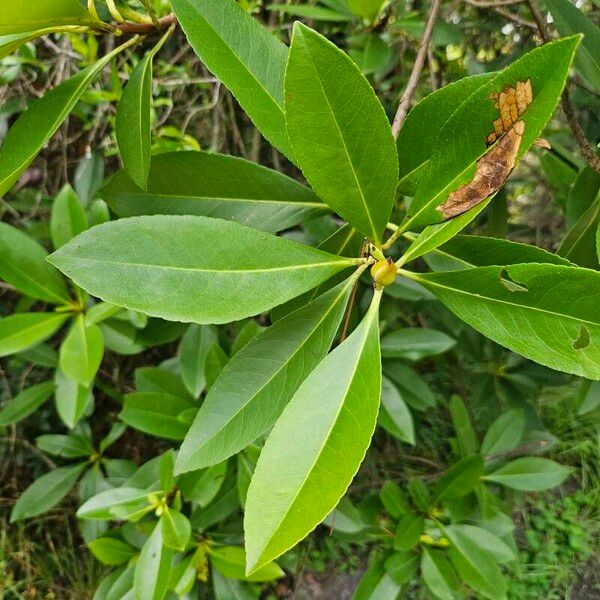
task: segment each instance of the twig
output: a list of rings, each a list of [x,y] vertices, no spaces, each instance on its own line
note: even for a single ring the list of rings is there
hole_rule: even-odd
[[[423,36],[406,88],[401,98],[392,126],[393,138],[397,138],[401,128],[405,120],[425,62],[429,45],[433,34],[434,27],[438,17],[441,4],[441,0],[432,0],[431,6]]]
[[[118,24],[114,27],[123,34],[147,34],[157,29],[164,29],[172,25],[177,23],[177,19],[175,13],[171,13],[159,19],[158,20],[158,27],[154,22],[140,23],[125,22]]]
[[[561,96],[561,104],[569,125],[582,154],[592,169],[600,174],[600,158],[594,148],[587,139],[585,133],[580,125],[574,108],[570,100],[570,94],[566,85]],[[534,0],[527,0],[528,5],[536,23],[540,34],[544,42],[549,42],[553,39],[549,31],[543,16],[539,8]]]
[[[526,27],[533,30],[537,30],[537,25],[533,22],[523,18],[516,14],[504,8],[500,7],[495,7],[491,9],[502,17],[507,19],[517,24],[518,25]]]
[[[472,6],[480,8],[494,8],[513,5],[520,4],[524,2],[524,0],[465,0],[466,3]]]

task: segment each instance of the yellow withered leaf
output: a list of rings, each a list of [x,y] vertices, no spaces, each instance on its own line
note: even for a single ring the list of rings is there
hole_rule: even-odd
[[[500,139],[496,145],[477,162],[476,171],[472,180],[450,194],[446,202],[436,208],[442,213],[444,220],[460,215],[481,202],[486,198],[496,192],[504,183],[514,167],[526,124],[521,120],[514,123]]]
[[[531,79],[524,81],[517,81],[516,87],[506,86],[502,92],[490,95],[490,99],[496,100],[495,107],[499,109],[500,113],[500,117],[493,121],[494,131],[487,136],[486,140],[489,145],[493,144],[513,126],[523,114],[532,101],[533,96],[531,84]]]

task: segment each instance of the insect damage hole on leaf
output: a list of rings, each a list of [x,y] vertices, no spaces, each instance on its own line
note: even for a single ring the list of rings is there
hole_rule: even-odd
[[[529,292],[528,288],[524,285],[514,281],[510,276],[506,268],[501,270],[500,277],[500,281],[504,287],[508,290],[512,292]]]
[[[589,330],[585,325],[581,325],[578,337],[573,343],[572,346],[574,350],[580,350],[585,348],[589,346],[591,342],[591,338]]]

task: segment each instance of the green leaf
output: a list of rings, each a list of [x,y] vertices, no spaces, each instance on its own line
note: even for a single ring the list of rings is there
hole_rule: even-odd
[[[216,498],[224,483],[227,472],[227,460],[206,469],[197,470],[186,474],[178,478],[178,486],[181,490],[184,497],[187,501],[192,501],[202,507],[209,505]]]
[[[356,65],[347,55],[319,34],[296,22],[293,37],[285,80],[286,100],[285,104],[287,128],[297,161],[307,179],[320,198],[352,225],[379,245],[394,203],[397,178],[397,156],[394,142],[386,115],[373,90]]]
[[[525,412],[521,409],[511,409],[498,417],[490,426],[486,432],[482,443],[480,452],[484,456],[494,455],[512,450],[517,447],[521,440],[525,429]]]
[[[59,362],[62,372],[69,378],[87,387],[91,384],[100,366],[104,352],[104,343],[101,331],[97,325],[86,325],[84,314],[79,314],[74,320],[70,330],[60,347],[59,356]]]
[[[191,470],[218,463],[244,448],[272,427],[300,385],[327,353],[340,324],[355,278],[351,278],[310,303],[280,320],[257,336],[236,354],[225,367],[211,388],[179,453],[177,463],[177,472]]]
[[[404,551],[396,552],[390,556],[385,561],[384,566],[386,570],[396,582],[402,584],[409,583],[415,575],[418,568],[418,556],[412,552]]]
[[[360,325],[314,369],[297,391],[273,429],[262,451],[248,492],[244,522],[247,558],[247,573],[252,573],[289,549],[309,533],[337,504],[351,482],[363,459],[375,427],[381,390],[381,375],[378,318],[378,307],[381,293],[377,292],[369,310]]]
[[[406,512],[401,518],[398,524],[394,538],[393,545],[395,549],[403,551],[411,549],[416,546],[419,541],[420,536],[423,532],[424,524],[424,517],[413,512]]]
[[[95,452],[88,439],[81,435],[72,435],[46,434],[36,438],[36,443],[37,447],[46,453],[67,458],[72,458],[89,457]]]
[[[490,81],[497,74],[493,73],[486,73],[461,79],[442,88],[428,95],[411,109],[401,129],[397,139],[397,145],[399,168],[399,191],[404,194],[413,195],[424,173],[437,137],[440,131],[457,107],[479,88]]]
[[[500,484],[515,489],[523,491],[542,491],[559,485],[565,481],[572,472],[571,468],[561,465],[551,460],[539,457],[524,457],[513,460],[489,474],[484,476],[485,480]]]
[[[0,357],[20,352],[38,344],[51,336],[59,329],[69,316],[65,314],[47,313],[19,313],[0,319]]]
[[[594,89],[600,89],[600,29],[574,4],[566,0],[544,0],[544,3],[552,15],[553,19],[553,25],[563,37],[577,33],[584,33],[582,42],[575,57],[575,64],[580,73],[590,84]]]
[[[54,383],[50,380],[27,388],[14,398],[5,404],[0,413],[0,427],[4,427],[19,422],[37,410],[43,403],[47,401],[54,391]]]
[[[184,551],[191,537],[191,525],[186,516],[179,512],[166,506],[161,520],[163,543],[167,547],[177,551]]]
[[[402,588],[401,584],[397,583],[389,573],[385,570],[383,561],[378,561],[370,566],[361,579],[353,595],[352,600],[398,600]]]
[[[134,584],[133,588],[135,600],[161,600],[166,596],[172,563],[173,551],[164,545],[161,519],[155,526],[153,531],[142,548],[140,555],[135,567]]]
[[[183,440],[190,426],[189,411],[195,410],[195,405],[188,400],[165,393],[155,392],[136,392],[125,395],[123,409],[119,416],[126,423],[132,427],[148,434],[174,440]]]
[[[231,579],[242,580],[254,582],[262,582],[273,581],[286,575],[283,571],[275,562],[270,562],[256,570],[249,576],[245,576],[246,553],[243,548],[234,546],[225,546],[210,549],[210,559],[212,566],[225,576]]]
[[[571,229],[579,219],[594,202],[598,197],[600,193],[600,173],[595,172],[591,167],[587,166],[581,170],[570,191],[566,204],[566,219],[567,229]]]
[[[465,270],[423,275],[402,271],[404,275],[419,282],[431,291],[452,311],[474,328],[496,342],[537,362],[555,369],[594,379],[600,379],[600,321],[597,308],[600,297],[600,273],[590,270],[546,264],[517,264],[519,265],[481,267]]]
[[[60,191],[53,202],[50,223],[50,230],[54,248],[57,249],[88,228],[88,223],[86,214],[80,201],[76,193],[71,186],[67,184]]]
[[[180,350],[180,361],[182,378],[188,390],[194,398],[198,398],[206,386],[205,366],[208,353],[213,344],[218,340],[216,329],[211,326],[194,324],[189,326],[185,334],[182,339]]]
[[[238,581],[227,578],[223,576],[217,571],[212,573],[213,587],[215,596],[215,600],[258,600],[258,595],[251,591]]]
[[[444,553],[438,550],[423,546],[423,550],[421,560],[421,574],[426,585],[436,598],[443,600],[455,600],[455,593],[458,587],[458,583],[454,572]]]
[[[82,504],[76,513],[79,518],[87,519],[110,520],[114,518],[114,509],[124,506],[131,505],[136,507],[140,505],[147,505],[149,491],[130,487],[122,487],[103,491],[97,494]]]
[[[469,537],[465,536],[461,530],[454,528],[448,528],[444,530],[452,543],[447,552],[451,562],[462,580],[480,595],[491,600],[502,600],[506,599],[505,583],[499,567],[490,554],[483,549]]]
[[[502,239],[470,235],[459,235],[437,248],[425,257],[428,264],[434,271],[441,271],[467,269],[477,266],[491,266],[497,264],[499,260],[505,265],[525,263],[545,263],[571,266],[568,260],[535,246],[525,244]]]
[[[300,5],[270,4],[268,7],[269,10],[303,18],[318,21],[342,22],[354,20],[352,16],[346,13],[342,13],[326,8],[320,6]]]
[[[165,494],[169,494],[175,486],[175,480],[173,472],[174,468],[174,451],[171,449],[162,454],[159,459],[159,480],[160,488]]]
[[[445,532],[451,539],[457,535],[470,539],[475,544],[482,550],[490,554],[495,560],[501,564],[507,563],[516,560],[517,556],[515,551],[511,548],[500,538],[492,532],[482,528],[467,524],[455,524],[445,528]]]
[[[79,421],[93,400],[91,390],[87,387],[69,378],[58,368],[55,374],[55,402],[57,411],[61,419],[72,430]]]
[[[443,332],[432,329],[422,328],[409,328],[399,329],[384,336],[381,342],[382,356],[385,358],[402,358],[414,361],[420,360],[425,357],[437,355],[446,352],[456,344],[455,340]]]
[[[578,409],[578,415],[583,415],[596,410],[600,407],[600,382],[591,382],[584,379],[580,392],[581,402]]]
[[[0,198],[4,195],[19,178],[46,143],[53,135],[71,111],[85,90],[111,60],[124,49],[136,42],[136,37],[130,40],[104,56],[98,61],[49,91],[41,98],[32,103],[19,117],[7,134],[0,149]],[[44,2],[34,5],[47,6],[56,4]],[[2,24],[0,20],[0,33],[2,30]],[[25,5],[21,0],[18,5]],[[70,0],[77,4],[77,0]]]
[[[63,304],[71,301],[64,281],[60,273],[46,261],[47,253],[45,249],[25,233],[5,223],[0,223],[0,278],[26,295],[54,304]]]
[[[359,17],[371,20],[375,19],[384,3],[384,0],[347,0],[347,4],[352,13]]]
[[[28,31],[6,35],[0,35],[0,60],[11,54],[16,50],[25,44],[38,38],[56,32],[61,32],[67,29],[63,26],[59,26],[55,27],[50,27],[33,31]]]
[[[0,35],[27,32],[51,26],[66,25],[91,25],[96,22],[84,8],[78,0],[53,0],[49,2],[29,2],[25,0],[17,0],[13,2],[3,0],[0,6]]]
[[[285,45],[245,11],[233,0],[173,0],[172,6],[191,46],[202,61],[231,91],[241,106],[265,138],[289,158],[293,158],[286,133],[283,106],[283,82],[288,51]]]
[[[434,503],[461,498],[473,491],[483,475],[483,459],[478,455],[474,455],[463,458],[449,468],[437,482],[434,489]]]
[[[456,435],[459,453],[461,457],[467,457],[476,453],[478,449],[478,442],[476,434],[474,430],[468,410],[461,398],[457,395],[453,395],[449,403],[449,408],[453,426]]]
[[[408,490],[411,497],[415,504],[422,512],[426,512],[429,510],[430,498],[429,490],[425,484],[420,478],[412,477],[408,482]]]
[[[80,475],[86,467],[88,463],[83,463],[57,468],[41,476],[20,495],[12,511],[10,519],[11,523],[43,514],[58,504],[68,493],[75,484]]]
[[[86,545],[97,560],[106,565],[114,566],[121,565],[127,562],[138,553],[137,549],[126,542],[120,539],[112,537],[100,537],[93,540]]]
[[[165,368],[157,367],[141,367],[135,370],[134,378],[137,391],[146,392],[162,392],[174,395],[186,399],[191,399],[189,392],[183,383],[180,376],[173,372]]]
[[[224,323],[257,314],[307,291],[341,270],[357,264],[361,260],[340,258],[307,246],[223,220],[188,216],[146,216],[120,220],[97,226],[85,232],[53,254],[49,259],[78,284],[93,295],[115,304],[167,319],[203,323]]]
[[[385,374],[397,387],[402,397],[410,407],[416,410],[424,411],[436,405],[436,401],[434,396],[425,380],[420,377],[416,372],[398,361],[388,361],[384,362],[384,370]]]
[[[593,269],[598,269],[597,233],[600,222],[600,199],[597,199],[580,217],[567,233],[557,250],[557,254],[574,263],[580,266]]]
[[[387,377],[383,377],[382,384],[382,388],[381,407],[379,415],[379,422],[390,434],[404,442],[414,445],[415,439],[414,425],[411,413],[397,387]]]
[[[397,519],[409,511],[409,505],[406,496],[400,487],[395,483],[389,480],[384,483],[380,492],[380,499],[390,516]]]
[[[205,152],[187,151],[166,153],[152,157],[146,191],[136,185],[124,170],[112,177],[101,189],[102,196],[117,215],[124,217],[153,214],[182,214],[204,216],[236,221],[245,225],[272,232],[284,230],[329,212],[329,208],[307,187],[284,175],[240,158]]]
[[[489,97],[490,93],[499,92],[507,85],[514,86],[517,81],[531,80],[533,100],[521,118],[525,123],[525,129],[518,155],[519,159],[539,135],[553,113],[563,88],[574,53],[580,41],[580,36],[572,36],[539,47],[524,55],[475,91],[457,109],[443,126],[436,140],[426,172],[409,208],[409,217],[403,228],[413,228],[442,221],[442,216],[435,208],[444,203],[450,193],[472,178],[476,163],[487,151],[486,138],[493,129],[492,122],[498,117],[498,110]],[[447,151],[451,145],[452,152]]]

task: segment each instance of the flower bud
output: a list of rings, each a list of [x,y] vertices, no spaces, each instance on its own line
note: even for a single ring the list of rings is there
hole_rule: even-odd
[[[377,286],[378,287],[389,286],[395,281],[397,274],[397,270],[396,266],[390,258],[386,260],[381,260],[375,263],[371,268],[371,274]]]

